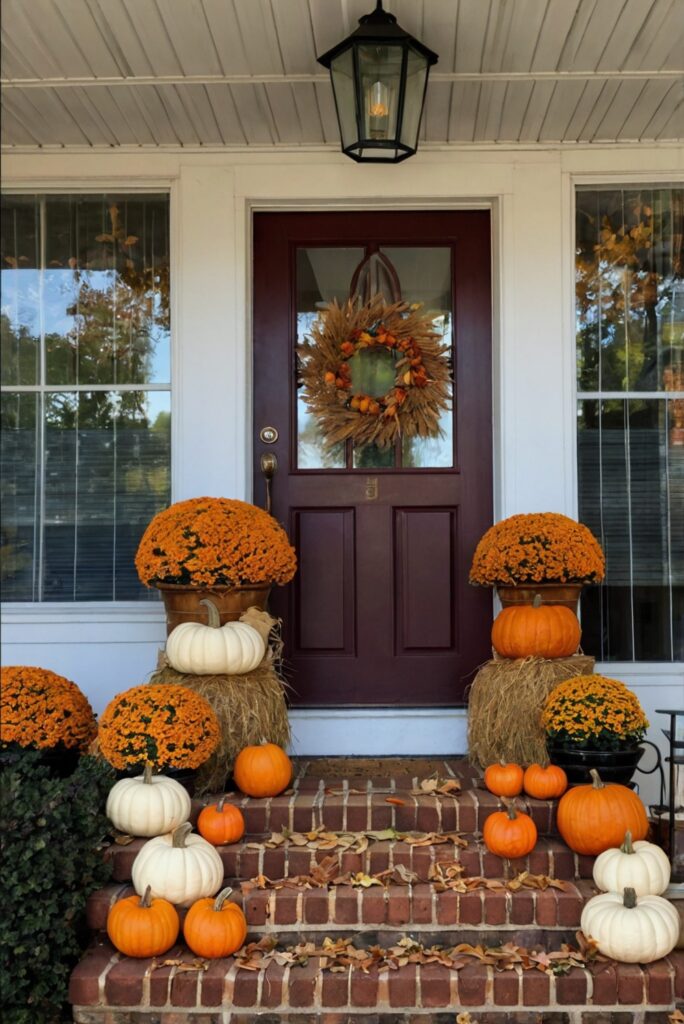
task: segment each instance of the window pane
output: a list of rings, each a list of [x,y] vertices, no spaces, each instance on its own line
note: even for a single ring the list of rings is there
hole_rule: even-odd
[[[3,385],[34,385],[40,382],[40,207],[35,196],[11,196],[3,199],[1,215],[0,242],[1,289],[0,326],[0,352],[1,380]]]
[[[43,599],[55,601],[136,599],[156,596],[139,584],[133,561],[139,539],[153,514],[170,503],[170,392],[109,392],[49,393],[45,400],[45,498]]]
[[[0,449],[2,524],[0,531],[0,571],[2,599],[8,601],[30,601],[36,599],[36,581],[34,575],[37,551],[39,490],[38,475],[39,428],[39,396],[34,393],[14,394],[6,393],[1,396]]]
[[[607,571],[604,586],[586,588],[583,597],[583,646],[603,660],[678,660],[684,658],[684,449],[674,424],[675,400],[655,399],[628,399],[580,402],[578,446],[580,517],[600,538],[606,555]]]
[[[44,311],[46,343],[47,382],[53,384],[169,383],[170,375],[168,196],[113,197],[109,196],[53,196],[46,199],[46,266],[44,274]]]

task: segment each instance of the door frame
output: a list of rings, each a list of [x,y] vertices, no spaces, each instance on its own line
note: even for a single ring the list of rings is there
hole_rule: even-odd
[[[500,518],[503,495],[501,353],[502,336],[501,281],[502,207],[510,196],[503,195],[477,199],[431,198],[427,200],[406,199],[305,201],[235,196],[237,246],[246,254],[243,268],[245,305],[237,333],[244,330],[245,386],[246,390],[243,431],[244,442],[240,450],[244,460],[244,493],[253,500],[253,334],[253,215],[257,212],[367,212],[371,210],[411,211],[446,210],[487,210],[490,214],[491,245],[492,405],[492,504],[494,521]],[[289,708],[292,731],[292,750],[300,754],[431,754],[467,751],[467,706],[455,705],[435,709],[409,706],[356,708],[330,706],[326,708]],[[353,729],[348,729],[350,711],[354,718]]]

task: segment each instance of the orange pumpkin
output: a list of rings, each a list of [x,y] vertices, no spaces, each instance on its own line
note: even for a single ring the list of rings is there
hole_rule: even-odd
[[[145,958],[163,954],[174,944],[178,936],[180,925],[178,914],[173,904],[162,898],[151,899],[151,887],[147,886],[143,896],[133,895],[117,902],[110,908],[107,919],[107,933],[114,946],[125,955],[138,958]]]
[[[539,763],[529,765],[524,774],[523,784],[525,793],[534,798],[548,800],[560,797],[567,790],[568,782],[567,776],[564,770],[558,766],[550,764],[546,767],[542,767]]]
[[[492,645],[501,657],[514,659],[532,656],[546,658],[554,658],[570,656],[576,652],[580,641],[581,631],[577,617],[569,608],[558,605],[542,604],[540,595],[536,595],[532,605],[518,605],[503,609],[493,623],[491,634]]]
[[[593,768],[590,773],[593,781],[589,784],[576,786],[568,790],[560,800],[557,812],[557,825],[562,838],[572,850],[580,854],[595,856],[610,848],[620,846],[628,829],[634,840],[644,840],[648,831],[648,823],[644,806],[637,794],[626,786],[614,783],[603,783],[597,771]]]
[[[270,797],[278,795],[289,786],[292,776],[292,763],[281,747],[264,741],[261,745],[245,747],[238,755],[235,762],[233,772],[235,783],[242,792],[253,797]]]
[[[231,804],[226,802],[226,797],[222,796],[218,803],[209,805],[203,808],[198,817],[197,828],[201,836],[209,842],[217,846],[238,842],[243,836],[245,829],[245,823],[243,815],[240,809]]]
[[[483,828],[483,836],[485,844],[490,851],[500,857],[514,859],[526,856],[535,846],[537,839],[537,829],[531,817],[523,812],[517,812],[513,804],[509,803],[504,811],[498,811],[491,814],[485,821]]]
[[[484,773],[485,786],[495,795],[503,797],[513,797],[522,793],[524,772],[521,766],[514,763],[507,763],[503,761],[488,766]]]
[[[244,943],[247,932],[247,926],[244,914],[240,906],[226,901],[233,889],[225,888],[214,898],[204,898],[197,901],[190,907],[186,915],[183,926],[184,937],[190,949],[198,956],[209,959],[227,957],[240,948]]]

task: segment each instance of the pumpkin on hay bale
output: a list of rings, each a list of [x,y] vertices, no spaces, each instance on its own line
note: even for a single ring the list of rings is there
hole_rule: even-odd
[[[548,763],[546,735],[539,719],[548,694],[563,680],[593,672],[594,658],[582,654],[569,657],[549,659],[531,657],[515,660],[496,658],[485,663],[479,670],[470,688],[468,708],[468,749],[470,761],[482,768],[501,760],[523,764]]]
[[[278,676],[271,660],[266,659],[253,671],[240,675],[194,675],[180,673],[171,668],[162,655],[159,667],[150,679],[150,683],[171,683],[180,685],[202,695],[212,707],[219,721],[220,735],[219,745],[206,763],[198,771],[195,793],[222,792],[227,775],[231,775],[235,758],[244,747],[260,743],[264,737],[281,747],[287,747],[290,740],[290,731],[285,694],[285,685]]]

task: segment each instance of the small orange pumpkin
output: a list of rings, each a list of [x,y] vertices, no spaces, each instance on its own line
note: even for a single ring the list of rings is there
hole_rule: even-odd
[[[198,956],[209,959],[227,957],[240,948],[244,943],[247,932],[246,920],[242,909],[234,903],[227,902],[227,898],[232,893],[232,888],[225,888],[214,898],[204,898],[197,901],[190,907],[186,915],[183,926],[184,937],[190,949]]]
[[[524,773],[522,767],[514,763],[507,763],[502,760],[487,767],[484,773],[485,786],[495,795],[503,797],[513,797],[522,793]]]
[[[270,797],[278,795],[289,786],[292,776],[292,763],[283,749],[277,745],[264,741],[261,745],[249,746],[243,749],[236,758],[233,771],[235,783],[242,792],[253,797]]]
[[[535,846],[537,839],[537,829],[531,817],[523,812],[517,812],[512,802],[507,802],[506,810],[494,812],[485,820],[483,828],[483,837],[488,850],[498,856],[510,859],[514,859],[526,856]]]
[[[197,828],[201,836],[216,847],[237,842],[243,837],[245,829],[245,823],[243,815],[239,808],[227,802],[224,794],[216,804],[211,804],[203,808],[198,817]]]
[[[539,763],[532,764],[525,770],[523,784],[525,793],[534,798],[545,800],[555,799],[560,797],[567,790],[568,784],[567,776],[564,770],[558,766],[550,764],[546,767],[542,767]]]
[[[569,608],[558,605],[542,604],[540,595],[536,595],[532,605],[517,605],[503,609],[493,623],[491,634],[492,645],[501,657],[514,659],[532,656],[546,658],[556,658],[570,656],[576,652],[580,641],[581,629],[577,617]]]
[[[610,848],[620,846],[628,829],[634,840],[643,840],[648,832],[648,822],[644,806],[638,795],[626,786],[615,783],[603,783],[596,769],[590,769],[592,783],[573,787],[564,794],[559,803],[557,811],[557,825],[562,838],[572,850],[580,854],[595,856]]]
[[[180,925],[178,913],[172,903],[162,898],[151,899],[151,886],[147,886],[143,896],[133,895],[118,901],[109,910],[106,927],[108,936],[115,947],[126,956],[144,958],[160,955],[166,952],[175,942],[178,936]]]

